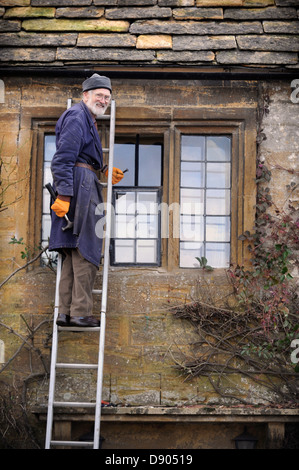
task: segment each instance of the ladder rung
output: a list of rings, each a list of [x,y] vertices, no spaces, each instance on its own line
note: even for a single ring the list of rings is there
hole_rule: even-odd
[[[54,401],[53,404],[53,406],[60,407],[83,407],[94,408],[96,405],[96,403],[84,402],[64,402]]]
[[[78,447],[76,446],[88,447],[93,446],[93,442],[83,441],[62,441],[52,440],[51,443],[51,445],[59,446],[63,446]]]
[[[91,292],[94,294],[102,294],[102,290],[96,289],[95,289]]]
[[[109,114],[105,115],[107,114],[103,115],[102,115],[97,118],[99,120],[109,120],[110,119],[110,115]]]
[[[88,332],[92,331],[97,332],[95,331],[100,331],[100,326],[98,327],[76,327],[68,326],[66,327],[58,326],[58,330],[60,331],[75,332]]]
[[[105,152],[109,152],[109,148],[102,148],[102,151]]]
[[[96,369],[98,368],[98,364],[74,363],[57,363],[56,366],[57,368],[61,368],[78,369]]]

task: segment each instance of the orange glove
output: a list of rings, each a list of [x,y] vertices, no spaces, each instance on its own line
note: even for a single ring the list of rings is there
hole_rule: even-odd
[[[70,201],[70,197],[66,197],[62,196],[64,199],[62,200],[59,195],[51,207],[51,209],[55,212],[58,217],[63,217],[68,213],[70,205]],[[65,200],[65,199],[69,199],[69,200]]]
[[[124,174],[120,169],[113,167],[112,178],[112,183],[113,185],[119,182],[124,176]],[[107,178],[108,176],[108,170],[106,170],[105,175]]]

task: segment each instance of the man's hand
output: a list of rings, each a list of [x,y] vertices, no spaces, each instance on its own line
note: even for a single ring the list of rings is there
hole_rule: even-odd
[[[55,201],[51,207],[51,209],[55,212],[58,217],[63,217],[68,213],[70,205],[70,200],[71,198],[67,196],[62,196],[58,195]]]
[[[124,176],[124,174],[120,169],[113,167],[112,178],[112,183],[113,185],[119,182]],[[107,178],[108,176],[108,170],[106,170],[105,175]]]

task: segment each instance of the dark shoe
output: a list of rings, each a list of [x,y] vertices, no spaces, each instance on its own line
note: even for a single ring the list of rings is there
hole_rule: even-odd
[[[70,316],[65,314],[58,314],[57,321],[56,319],[56,324],[59,326],[69,326]]]
[[[70,326],[85,327],[99,327],[100,325],[100,321],[94,317],[92,316],[88,316],[86,317],[70,317],[70,321],[69,324]]]

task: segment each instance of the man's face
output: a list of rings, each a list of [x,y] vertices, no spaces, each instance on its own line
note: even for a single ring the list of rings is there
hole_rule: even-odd
[[[91,112],[96,118],[102,116],[105,112],[110,102],[111,94],[109,90],[104,88],[98,88],[100,89],[90,90],[83,93],[83,100],[86,105]]]

